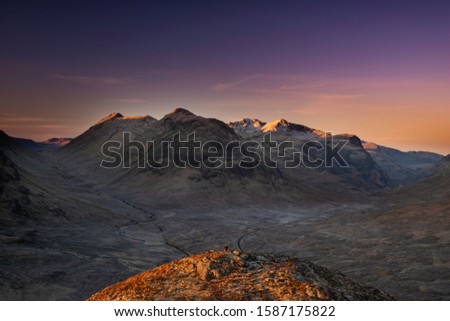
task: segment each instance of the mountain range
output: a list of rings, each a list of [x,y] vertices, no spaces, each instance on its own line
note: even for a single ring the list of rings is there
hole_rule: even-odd
[[[304,257],[332,269],[339,269],[356,280],[384,290],[401,299],[446,299],[449,295],[445,289],[448,282],[448,236],[450,204],[449,157],[427,152],[404,152],[367,142],[352,134],[333,134],[281,119],[270,123],[248,118],[229,123],[196,115],[179,107],[158,120],[150,116],[131,117],[116,113],[106,116],[74,139],[56,138],[43,142],[11,137],[0,130],[0,237],[4,250],[1,254],[0,275],[0,298],[13,300],[30,299],[84,299],[108,285],[167,262],[228,244],[237,246],[241,251],[265,251]],[[271,155],[278,166],[195,168],[137,166],[145,161],[145,155],[136,149],[122,156],[130,158],[131,168],[101,168],[103,144],[108,141],[122,141],[126,131],[133,141],[154,142],[153,149],[178,134],[184,139],[193,132],[199,142],[215,141],[225,146],[231,142],[262,141],[268,133],[275,142],[291,141],[295,144],[283,157],[300,155],[305,165],[313,159],[326,159],[334,144],[345,143],[339,153],[349,166],[341,166],[335,162],[328,166],[288,168],[280,165],[283,158],[274,150]],[[322,143],[323,150],[302,148],[307,141]],[[246,155],[237,155],[233,162],[246,161]],[[164,149],[155,151],[156,160],[164,156]],[[194,156],[201,160],[202,154],[198,148]],[[79,280],[79,271],[83,271],[83,282]],[[261,146],[256,152],[263,156]]]
[[[91,170],[97,168],[104,157],[100,151],[104,142],[112,140],[122,142],[124,132],[131,132],[131,140],[143,142],[153,141],[157,147],[164,141],[170,140],[177,132],[183,137],[195,132],[196,139],[202,142],[215,141],[225,146],[232,141],[244,142],[248,138],[235,126],[228,125],[216,119],[210,119],[195,115],[184,109],[178,108],[157,121],[152,116],[134,117],[125,117],[118,113],[111,114],[100,121],[58,151],[59,157],[72,168],[109,185],[126,186],[133,194],[166,191],[155,199],[155,206],[163,206],[194,202],[198,205],[203,204],[208,207],[211,201],[229,204],[247,204],[254,198],[270,201],[274,199],[300,199],[309,200],[322,197],[325,193],[330,199],[339,199],[352,196],[345,192],[346,189],[365,191],[369,189],[380,189],[396,185],[385,174],[364,149],[359,138],[336,136],[339,140],[348,140],[349,144],[345,146],[342,152],[347,157],[350,167],[344,169],[337,166],[312,170],[300,166],[293,171],[282,167],[272,168],[261,166],[256,168],[246,169],[235,167],[228,169],[203,167],[182,169],[171,166],[164,168],[138,168],[137,164],[144,161],[142,154],[133,153],[125,156],[131,157],[131,168],[126,170],[122,168],[105,171]],[[322,132],[300,125],[292,124],[283,120],[261,127],[260,131],[253,131],[252,139],[261,138],[264,133],[270,132],[277,141],[287,137],[299,145],[312,138],[323,139]],[[345,189],[337,189],[330,184],[345,185]],[[153,185],[142,188],[150,180]],[[172,193],[176,193],[178,198],[172,199]],[[156,157],[161,157],[161,151],[157,151]],[[295,151],[301,151],[300,147],[296,147]],[[209,190],[206,196],[204,190]]]

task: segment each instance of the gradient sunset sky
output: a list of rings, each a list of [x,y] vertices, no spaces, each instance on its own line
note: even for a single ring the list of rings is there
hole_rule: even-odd
[[[83,2],[12,1],[2,5],[0,13],[0,129],[13,136],[42,140],[52,137],[75,137],[110,112],[120,112],[125,115],[149,115],[159,118],[176,107],[184,107],[199,115],[230,121],[248,117],[271,121],[281,118],[315,128],[336,133],[351,132],[365,140],[405,150],[426,150],[450,154],[450,1],[344,1],[305,0],[301,1],[109,1]]]

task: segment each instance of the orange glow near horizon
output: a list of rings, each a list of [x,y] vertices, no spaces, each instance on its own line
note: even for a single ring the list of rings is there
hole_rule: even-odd
[[[20,114],[9,111],[0,113],[0,128],[12,136],[28,138],[38,141],[42,141],[52,137],[76,137],[106,115],[117,111],[126,116],[147,115],[160,118],[176,107],[184,107],[201,116],[217,118],[226,122],[246,117],[255,118],[268,122],[282,118],[317,129],[336,133],[354,133],[364,140],[406,151],[413,150],[431,151],[446,155],[450,152],[450,127],[447,122],[450,118],[450,94],[447,90],[449,81],[427,81],[415,82],[406,80],[378,79],[334,79],[330,77],[319,78],[290,75],[255,75],[241,77],[228,82],[212,83],[193,95],[177,95],[155,99],[126,99],[118,100],[108,99],[89,101],[84,103],[95,107],[80,113],[76,112],[81,107],[75,106],[67,119],[67,110],[52,109],[52,117],[45,118],[40,114]],[[43,104],[34,110],[46,110],[50,107]]]
[[[126,3],[114,5],[57,3],[51,6],[11,3],[3,8],[2,49],[0,56],[0,128],[12,136],[25,137],[40,141],[54,136],[73,137],[79,135],[100,119],[113,112],[119,112],[125,116],[150,115],[159,119],[176,107],[183,107],[201,116],[217,118],[226,122],[248,117],[270,122],[280,118],[324,131],[353,133],[365,140],[404,150],[424,150],[450,154],[450,82],[449,1],[350,1],[287,1],[282,5],[276,0],[265,3],[229,2],[219,4],[212,2],[167,4],[149,1],[131,6]]]
[[[227,122],[246,117],[259,119],[267,123],[283,117],[289,121],[336,134],[343,133],[352,133],[358,135],[363,140],[406,151],[431,151],[446,155],[450,153],[450,127],[447,122],[450,118],[450,108],[432,107],[424,102],[416,104],[412,107],[401,105],[379,105],[375,102],[371,104],[358,95],[353,98],[344,98],[340,96],[335,99],[329,99],[321,100],[306,107],[297,107],[295,101],[289,102],[283,100],[279,103],[273,98],[263,101],[259,100],[253,101],[247,99],[227,100],[223,103],[203,101],[196,102],[196,108],[184,105],[175,105],[165,109],[161,107],[157,108],[121,106],[118,104],[108,111],[98,112],[90,117],[69,120],[59,119],[36,119],[32,117],[0,116],[0,128],[11,136],[29,138],[39,142],[52,137],[76,137],[110,112],[118,111],[127,116],[148,114],[159,119],[175,107],[182,106],[203,117],[213,117]],[[270,106],[278,106],[282,104],[286,107],[275,110]],[[433,105],[438,106],[443,104],[436,101]],[[230,107],[222,110],[222,106]]]

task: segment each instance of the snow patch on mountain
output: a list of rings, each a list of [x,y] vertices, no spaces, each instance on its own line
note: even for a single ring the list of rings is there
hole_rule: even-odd
[[[262,121],[258,119],[244,118],[237,121],[226,124],[237,133],[244,137],[249,136],[263,135],[267,133],[271,133],[281,135],[285,135],[302,139],[315,139],[320,137],[322,138],[326,136],[325,132],[302,125],[289,122],[285,119],[281,119],[268,123]]]
[[[228,126],[233,129],[236,133],[241,134],[246,134],[250,135],[252,134],[261,132],[261,129],[266,123],[257,119],[248,118],[244,118],[237,121],[227,123]]]

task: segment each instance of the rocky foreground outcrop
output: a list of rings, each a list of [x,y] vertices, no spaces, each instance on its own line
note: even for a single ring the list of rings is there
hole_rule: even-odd
[[[237,251],[227,252],[210,251],[205,253],[195,255],[168,263],[130,278],[122,282],[110,286],[92,296],[87,300],[392,300],[392,297],[377,289],[355,282],[339,272],[334,272],[303,259],[267,254],[250,254]]]

